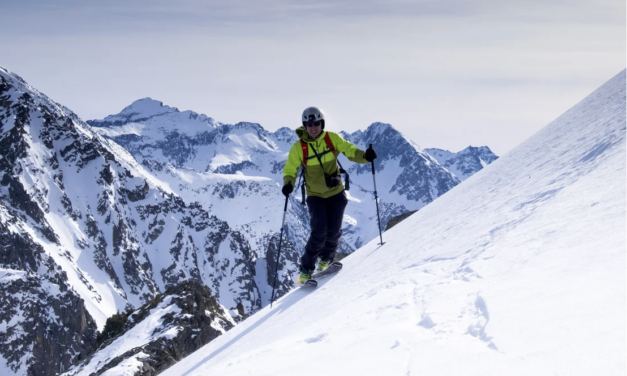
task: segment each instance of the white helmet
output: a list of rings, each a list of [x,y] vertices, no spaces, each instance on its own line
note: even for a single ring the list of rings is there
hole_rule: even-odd
[[[316,124],[317,122],[321,122],[322,128],[323,130],[325,126],[325,121],[323,112],[319,108],[315,107],[308,107],[303,111],[302,118],[302,122],[304,127],[310,124]]]

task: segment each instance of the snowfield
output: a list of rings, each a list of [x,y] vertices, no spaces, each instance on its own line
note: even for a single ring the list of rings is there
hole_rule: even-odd
[[[625,70],[524,143],[384,234],[384,246],[376,238],[345,259],[343,271],[321,281],[317,290],[295,290],[164,372],[168,376],[221,375],[363,375],[626,375],[626,227]]]

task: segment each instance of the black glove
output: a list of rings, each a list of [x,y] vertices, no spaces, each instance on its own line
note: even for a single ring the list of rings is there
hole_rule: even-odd
[[[371,145],[365,152],[365,158],[368,162],[372,162],[373,160],[377,158],[377,155],[374,149],[373,149]]]
[[[282,191],[282,192],[286,197],[290,195],[293,191],[293,187],[291,182],[289,182],[283,186]]]

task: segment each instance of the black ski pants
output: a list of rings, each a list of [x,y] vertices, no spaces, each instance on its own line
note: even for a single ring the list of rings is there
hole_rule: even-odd
[[[342,232],[342,223],[345,208],[348,202],[345,191],[343,191],[335,195],[327,198],[323,198],[315,196],[308,196],[306,200],[310,216],[310,221],[311,233],[305,248],[305,252],[301,259],[301,269],[314,270],[316,261],[319,256],[328,260],[333,260],[335,255]]]

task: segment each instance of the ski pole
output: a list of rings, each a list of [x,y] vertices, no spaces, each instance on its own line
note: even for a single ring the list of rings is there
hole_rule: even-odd
[[[378,202],[378,198],[376,184],[375,174],[374,159],[371,163],[373,179],[374,189],[375,200],[376,204],[377,212],[378,225],[381,243],[379,244],[381,245],[385,244],[384,243],[382,239],[381,227],[379,211]],[[372,144],[369,144],[369,148],[372,149]]]
[[[276,285],[276,282],[278,274],[278,269],[281,250],[283,233],[284,232],[286,215],[289,196],[290,195],[286,196],[286,197],[283,216],[282,223],[280,231],[280,238],[278,250],[277,255],[277,259],[275,268],[274,277],[273,288],[271,298],[271,309],[274,299],[274,293]]]

